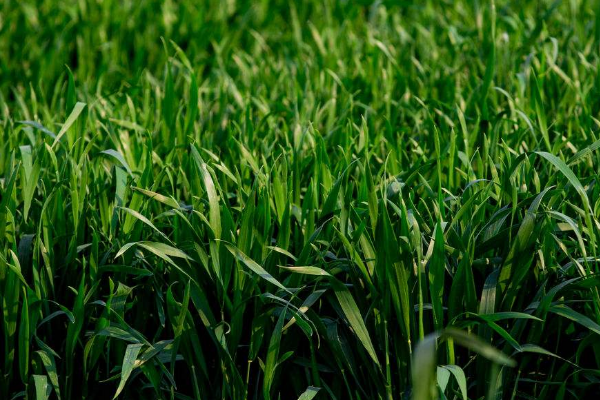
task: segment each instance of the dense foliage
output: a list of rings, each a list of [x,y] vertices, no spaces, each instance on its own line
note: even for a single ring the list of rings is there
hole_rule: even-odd
[[[255,1],[3,0],[0,9],[0,398],[71,399],[292,399],[511,398],[588,398],[600,392],[600,302],[597,255],[600,230],[600,140],[600,3],[583,0],[548,1],[438,0],[410,1]]]

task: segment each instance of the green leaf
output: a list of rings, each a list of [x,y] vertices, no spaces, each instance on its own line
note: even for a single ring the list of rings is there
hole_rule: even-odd
[[[272,384],[274,380],[275,371],[279,363],[279,354],[282,332],[283,325],[287,311],[287,307],[282,309],[274,329],[273,330],[267,352],[264,371],[263,394],[265,400],[270,400],[270,393]]]
[[[297,400],[312,400],[317,394],[320,390],[320,388],[319,387],[309,386],[300,396]]]
[[[143,345],[144,344],[129,344],[126,349],[121,368],[121,376],[119,384],[116,392],[113,399],[117,398],[124,388],[127,381],[136,365],[137,357]]]
[[[457,343],[463,346],[500,365],[512,367],[516,366],[516,362],[506,355],[489,344],[485,342],[473,334],[454,328],[448,328],[443,331],[444,338],[452,338]]]
[[[339,194],[345,173],[345,170],[338,178],[329,192],[321,211],[320,218],[321,219],[325,218],[330,214],[335,212],[337,207],[338,199]]]
[[[172,208],[177,209],[180,207],[176,200],[170,197],[164,196],[162,195],[149,190],[136,187],[131,187],[131,189],[139,192],[144,194],[149,197],[162,203]]]
[[[436,398],[434,383],[435,381],[436,356],[437,340],[439,335],[436,333],[432,333],[418,342],[413,354],[411,366],[411,372],[413,386],[412,389],[412,400],[432,400]]]
[[[332,279],[331,282],[333,289],[343,311],[352,329],[371,357],[377,366],[380,366],[374,347],[358,307],[354,299],[345,285],[336,279]]]
[[[445,262],[444,239],[443,230],[441,224],[438,222],[435,227],[433,252],[429,266],[429,275],[431,299],[433,310],[434,322],[436,329],[441,329],[443,325],[444,314],[442,305],[444,288],[445,274]]]
[[[463,369],[456,365],[445,365],[440,368],[442,368],[449,371],[455,378],[459,386],[462,396],[463,400],[468,400],[467,393],[467,386],[466,377]]]
[[[294,255],[287,251],[281,248],[274,246],[267,246],[267,248],[274,251],[284,255],[290,258],[295,261],[297,261],[297,259]]]
[[[137,242],[137,245],[147,250],[164,259],[169,258],[166,256],[181,258],[192,261],[194,260],[182,251],[176,248],[166,244],[158,242],[151,242],[145,241],[143,242]]]
[[[544,355],[553,357],[561,360],[571,364],[576,367],[579,368],[576,364],[545,349],[538,345],[532,344],[523,344],[519,352],[526,353],[531,353]]]
[[[591,331],[595,333],[600,335],[600,325],[595,322],[586,316],[579,313],[569,307],[565,305],[555,305],[550,307],[549,311],[557,315],[564,317],[573,321],[587,328]]]
[[[52,145],[53,149],[60,140],[77,119],[83,110],[86,106],[87,103],[77,102],[74,106],[72,111],[60,130],[55,139]]]
[[[23,213],[25,222],[27,219],[32,202],[39,179],[41,169],[39,159],[36,158],[35,164],[33,161],[31,146],[20,146],[20,150],[22,157],[23,163],[22,165],[24,174],[24,188],[23,192],[24,208]]]
[[[438,338],[440,341],[451,339],[456,343],[463,346],[500,365],[512,367],[516,365],[515,361],[474,335],[455,328],[448,328],[440,333],[436,332],[428,335],[418,343],[413,354],[411,367],[413,387],[413,400],[432,400],[437,398],[435,389],[436,359],[436,355],[438,343]],[[459,383],[464,398],[466,395],[466,378],[456,368],[451,367],[449,370],[455,377]]]
[[[539,129],[547,149],[547,150],[551,150],[552,148],[548,131],[547,123],[546,118],[546,114],[540,92],[539,85],[536,75],[532,70],[531,75],[533,81],[531,85],[533,105],[537,116]]]
[[[23,303],[21,309],[21,320],[19,326],[19,368],[22,382],[26,384],[28,380],[29,362],[30,339],[29,314],[29,304],[27,292],[24,286],[23,288]]]
[[[554,155],[543,151],[535,152],[548,161],[565,176],[578,193],[582,200],[586,209],[590,211],[593,216],[593,212],[591,210],[589,200],[586,192],[583,186],[579,180],[570,168],[560,159]]]
[[[438,366],[436,371],[437,379],[437,385],[438,385],[443,397],[443,393],[446,391],[451,375],[451,373],[447,370],[443,368]]]
[[[133,122],[129,121],[112,118],[108,119],[113,123],[122,127],[129,130],[141,132],[145,132],[145,129],[141,126]]]
[[[24,120],[26,121],[15,121],[19,124],[27,125],[32,127],[41,131],[53,139],[56,138],[56,134],[48,129],[38,122],[36,121],[30,121]]]
[[[296,273],[298,273],[308,275],[327,276],[331,276],[329,273],[322,269],[317,267],[307,266],[290,267],[280,266],[280,268]]]
[[[497,313],[483,314],[478,314],[478,317],[486,321],[494,322],[507,319],[529,319],[538,321],[542,321],[541,319],[535,316],[529,314],[518,312],[495,312]]]
[[[191,82],[189,90],[189,101],[188,105],[186,118],[185,123],[185,132],[188,136],[192,131],[197,118],[198,110],[198,87],[196,78],[190,64],[189,70],[190,72]],[[179,50],[178,52],[182,57],[182,59],[187,60],[184,54],[179,47],[175,47]],[[189,64],[189,61],[186,62]]]
[[[125,207],[121,207],[119,208],[123,210],[126,212],[142,222],[151,228],[165,239],[169,240],[167,236],[162,232],[156,228],[153,223],[144,216],[136,211],[133,210]]]
[[[132,177],[133,173],[130,167],[124,157],[117,151],[113,149],[108,149],[110,150],[105,150],[101,152],[101,154],[105,154],[110,156],[116,159],[125,169]]]
[[[52,386],[48,382],[48,377],[45,375],[33,375],[34,383],[35,388],[36,400],[48,400],[52,390]]]
[[[208,198],[209,204],[209,217],[210,225],[216,239],[221,239],[221,217],[220,212],[219,199],[214,182],[210,173],[207,168],[207,166],[202,159],[194,146],[192,146],[192,153],[197,166],[203,181]]]
[[[53,355],[43,350],[40,350],[35,353],[40,357],[45,369],[56,394],[58,399],[61,400],[61,395],[58,378],[57,370],[55,360]]]
[[[225,243],[226,248],[240,261],[256,274],[263,279],[269,282],[283,290],[289,293],[291,293],[288,289],[277,280],[262,267],[243,253],[236,247],[230,244]]]

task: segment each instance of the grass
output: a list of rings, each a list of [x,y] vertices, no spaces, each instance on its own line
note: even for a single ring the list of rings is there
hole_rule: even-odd
[[[589,398],[600,393],[600,303],[598,269],[600,140],[600,8],[595,1],[293,1],[104,1],[7,0],[0,3],[0,387],[1,399],[347,399],[522,399]]]

